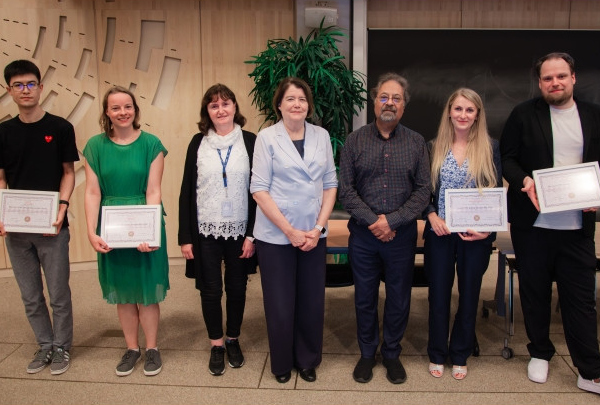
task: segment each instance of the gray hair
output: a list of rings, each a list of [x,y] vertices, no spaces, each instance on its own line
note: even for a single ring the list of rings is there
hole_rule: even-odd
[[[386,81],[395,81],[403,87],[404,93],[403,97],[405,105],[410,101],[410,95],[408,90],[409,86],[407,79],[400,75],[392,72],[388,72],[383,74],[379,77],[377,85],[370,90],[370,95],[372,100],[376,100],[380,88]]]

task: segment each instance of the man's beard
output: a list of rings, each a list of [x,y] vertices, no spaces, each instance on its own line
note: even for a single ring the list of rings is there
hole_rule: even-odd
[[[546,102],[550,105],[559,107],[565,104],[569,101],[570,101],[573,95],[573,93],[563,92],[562,95],[558,96],[554,96],[550,94],[543,95]]]
[[[382,122],[392,122],[396,120],[396,111],[392,111],[391,109],[387,109],[387,110],[382,111],[378,119]]]

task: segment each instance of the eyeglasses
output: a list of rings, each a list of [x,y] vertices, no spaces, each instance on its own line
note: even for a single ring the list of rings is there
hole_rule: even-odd
[[[388,95],[382,95],[378,97],[378,99],[382,104],[386,104],[391,99],[394,104],[400,104],[403,100],[403,98],[398,96],[394,96],[390,98]]]
[[[37,89],[39,85],[40,84],[34,81],[31,81],[27,83],[16,82],[9,86],[14,90],[20,92],[24,91],[26,87],[30,91]]]

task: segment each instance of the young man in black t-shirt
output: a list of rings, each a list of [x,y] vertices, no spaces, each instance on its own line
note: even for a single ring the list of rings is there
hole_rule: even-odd
[[[73,319],[70,287],[69,244],[70,239],[67,216],[67,210],[75,182],[74,163],[79,159],[73,126],[64,119],[45,112],[39,103],[43,87],[40,72],[35,64],[26,60],[16,60],[5,67],[4,74],[7,85],[6,89],[18,106],[19,115],[0,124],[0,188],[18,190],[59,191],[59,208],[56,223],[57,235],[45,235],[33,233],[7,232],[0,220],[0,236],[4,236],[15,277],[19,286],[27,317],[35,335],[39,347],[27,369],[28,373],[38,373],[50,364],[51,374],[62,374],[69,368],[71,347],[73,338]],[[52,310],[52,321],[44,296],[41,268],[43,268]]]

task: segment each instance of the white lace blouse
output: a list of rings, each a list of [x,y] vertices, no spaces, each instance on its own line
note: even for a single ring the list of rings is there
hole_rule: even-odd
[[[237,239],[238,236],[243,236],[246,232],[248,213],[248,195],[250,172],[249,158],[244,143],[241,128],[236,124],[232,132],[224,136],[218,135],[212,130],[202,139],[197,155],[198,180],[197,185],[197,200],[199,233],[205,236],[211,236]],[[223,164],[227,161],[225,169],[226,174],[227,186],[225,188],[223,173]],[[231,150],[227,159],[229,145]]]

